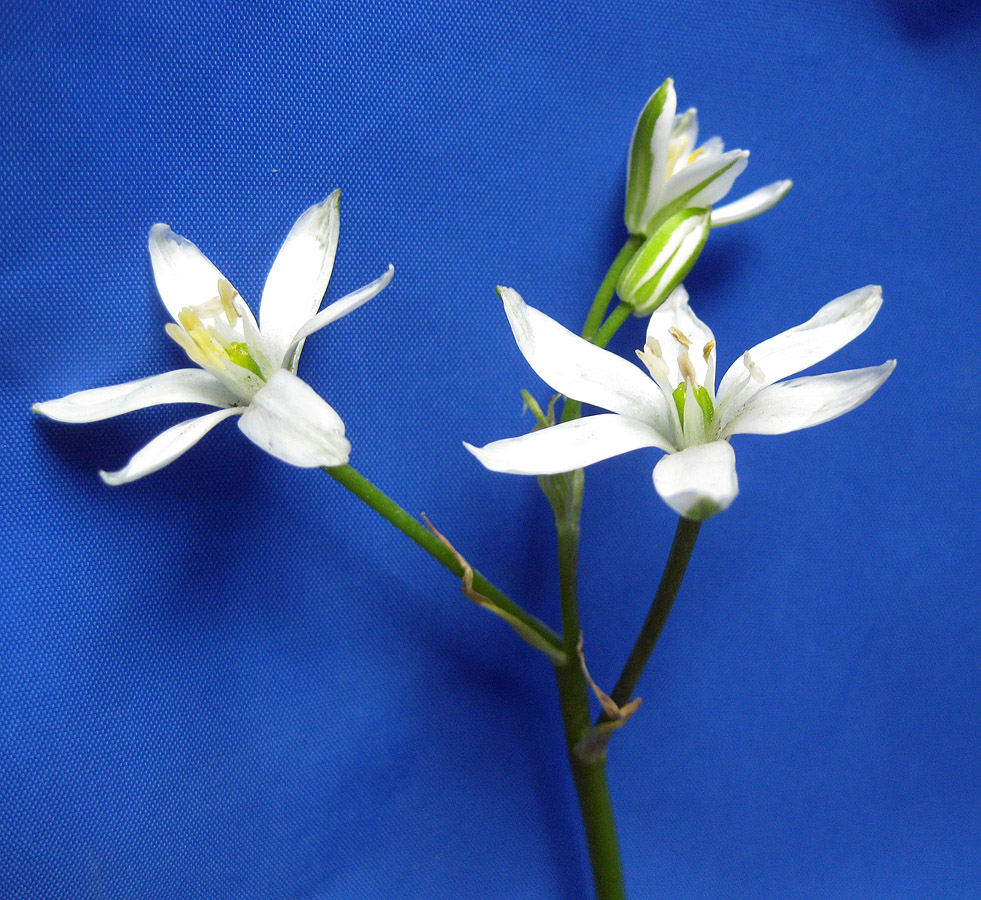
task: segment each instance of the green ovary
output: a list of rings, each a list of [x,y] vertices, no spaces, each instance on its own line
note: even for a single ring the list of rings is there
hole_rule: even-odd
[[[231,342],[225,347],[225,351],[230,361],[235,364],[254,373],[261,378],[263,377],[260,368],[251,356],[248,351],[247,345],[243,342]]]
[[[706,429],[710,425],[714,416],[714,406],[710,394],[704,386],[698,385],[693,388],[694,397],[702,413]],[[686,385],[683,381],[673,392],[673,396],[678,412],[681,425],[684,427],[684,421],[686,398]]]

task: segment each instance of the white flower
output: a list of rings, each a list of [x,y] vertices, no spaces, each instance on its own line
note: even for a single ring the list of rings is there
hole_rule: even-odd
[[[62,422],[92,422],[158,404],[199,402],[219,410],[174,425],[137,452],[121,471],[99,473],[106,483],[116,485],[136,480],[167,465],[190,448],[222,420],[239,415],[239,428],[258,446],[286,462],[303,467],[343,465],[351,453],[342,419],[317,393],[294,374],[305,338],[371,299],[389,283],[394,271],[391,265],[381,277],[318,312],[332,272],[339,230],[339,190],[328,197],[305,211],[290,230],[269,272],[261,299],[259,324],[233,287],[195,245],[160,223],[150,228],[149,249],[156,285],[165,306],[178,324],[168,323],[165,330],[200,368],[186,368],[119,385],[82,391],[33,406],[33,411]]]
[[[626,225],[631,234],[650,236],[667,218],[687,207],[710,207],[724,197],[747,165],[749,152],[737,149],[725,152],[721,138],[713,137],[697,148],[698,123],[696,110],[691,108],[681,115],[675,115],[677,101],[672,79],[668,78],[649,99],[636,124],[629,151],[625,212]],[[792,186],[792,181],[782,180],[761,188],[738,200],[712,211],[711,222],[713,227],[740,221],[762,213],[779,202]]]
[[[820,424],[855,409],[878,389],[895,367],[894,359],[879,366],[783,381],[779,380],[818,363],[864,332],[881,306],[881,288],[866,287],[829,302],[810,320],[760,344],[743,354],[727,371],[715,393],[716,344],[711,331],[693,314],[683,285],[651,316],[644,350],[637,352],[649,375],[635,365],[576,336],[542,312],[526,305],[516,291],[499,288],[518,347],[538,375],[565,396],[606,409],[611,412],[573,420],[479,448],[464,444],[488,469],[517,474],[549,475],[569,471],[645,446],[667,451],[652,471],[655,489],[670,507],[686,518],[701,520],[727,508],[738,494],[734,455],[728,440],[737,433],[780,434]]]

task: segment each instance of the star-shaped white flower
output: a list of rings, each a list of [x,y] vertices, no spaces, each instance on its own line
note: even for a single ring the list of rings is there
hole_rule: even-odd
[[[164,431],[134,455],[123,470],[99,473],[106,483],[116,485],[136,480],[171,463],[227,417],[238,416],[240,429],[258,446],[287,463],[303,467],[343,465],[349,460],[350,447],[340,415],[295,374],[305,338],[371,299],[388,284],[395,270],[390,266],[382,276],[318,312],[332,272],[339,231],[339,190],[328,197],[305,211],[290,230],[267,277],[261,301],[259,323],[233,287],[195,245],[160,223],[150,228],[149,249],[156,284],[162,300],[177,324],[168,323],[165,330],[200,368],[184,368],[120,385],[81,391],[56,400],[35,404],[32,410],[55,420],[75,423],[96,421],[158,404],[195,403],[218,407],[217,411],[182,422]]]
[[[727,508],[738,494],[735,457],[728,438],[737,433],[780,434],[821,424],[852,410],[869,398],[895,369],[895,359],[874,367],[780,381],[821,361],[865,331],[881,306],[881,288],[865,287],[828,303],[810,320],[760,344],[743,354],[727,371],[715,392],[716,344],[711,331],[693,314],[683,285],[651,316],[644,350],[637,352],[647,371],[580,338],[543,313],[527,305],[513,289],[499,288],[518,347],[537,374],[563,395],[611,411],[548,427],[514,438],[496,441],[482,448],[464,444],[488,469],[516,474],[545,475],[567,472],[645,446],[667,451],[653,470],[654,488],[670,507],[686,518],[701,520]]]
[[[692,108],[676,116],[677,100],[672,79],[668,78],[649,99],[636,124],[629,149],[625,213],[625,222],[630,233],[650,237],[663,222],[682,209],[711,207],[726,195],[747,165],[749,152],[737,149],[725,152],[721,138],[713,137],[697,148],[698,125],[696,109]],[[782,180],[763,187],[736,201],[712,210],[711,223],[713,227],[734,223],[760,214],[779,202],[792,186],[792,181]]]

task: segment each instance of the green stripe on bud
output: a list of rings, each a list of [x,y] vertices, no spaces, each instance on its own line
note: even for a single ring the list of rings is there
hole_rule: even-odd
[[[643,244],[622,272],[616,290],[623,302],[633,308],[636,315],[649,315],[661,304],[688,273],[700,255],[709,234],[711,210],[699,208],[683,209],[671,217]]]
[[[648,100],[635,126],[629,150],[625,210],[625,224],[632,235],[641,232],[649,197],[652,189],[660,191],[664,177],[664,171],[655,172],[655,149],[666,152],[667,143],[674,120],[676,100],[672,79],[668,78]],[[660,160],[659,164],[662,168],[667,160]]]

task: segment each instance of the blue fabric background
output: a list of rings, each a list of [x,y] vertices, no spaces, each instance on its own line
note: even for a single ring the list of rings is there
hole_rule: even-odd
[[[548,395],[516,350],[492,287],[504,283],[574,329],[622,239],[625,148],[642,103],[667,74],[676,78],[680,106],[698,105],[704,132],[754,153],[732,196],[785,176],[797,185],[776,211],[715,233],[688,283],[697,312],[716,330],[722,366],[754,343],[805,319],[827,300],[872,281],[884,285],[886,302],[873,328],[822,368],[826,371],[899,359],[898,371],[867,406],[823,428],[786,436],[735,439],[742,493],[731,509],[705,526],[684,588],[640,689],[645,706],[612,743],[610,773],[632,898],[975,898],[981,890],[981,624],[978,587],[981,34],[978,2],[715,0],[627,4],[510,2],[22,2],[3,6],[0,288],[2,600],[0,604],[0,898],[160,899],[586,898],[590,882],[548,664],[461,595],[455,580],[321,473],[292,469],[261,453],[227,423],[166,470],[122,489],[105,488],[95,470],[117,467],[154,434],[193,411],[165,407],[82,427],[37,420],[29,403],[182,365],[152,283],[145,245],[149,225],[162,220],[197,243],[255,306],[276,249],[296,216],[335,187],[343,188],[341,240],[329,300],[396,265],[395,282],[378,299],[308,342],[301,372],[346,419],[355,465],[413,512],[425,511],[490,578],[550,623],[558,620],[550,516],[533,479],[485,473],[461,447],[524,431],[518,389]],[[654,453],[636,452],[588,471],[581,581],[587,654],[596,680],[609,688],[648,606],[676,521],[649,486]],[[628,355],[641,341],[642,323],[631,321],[613,347]]]

